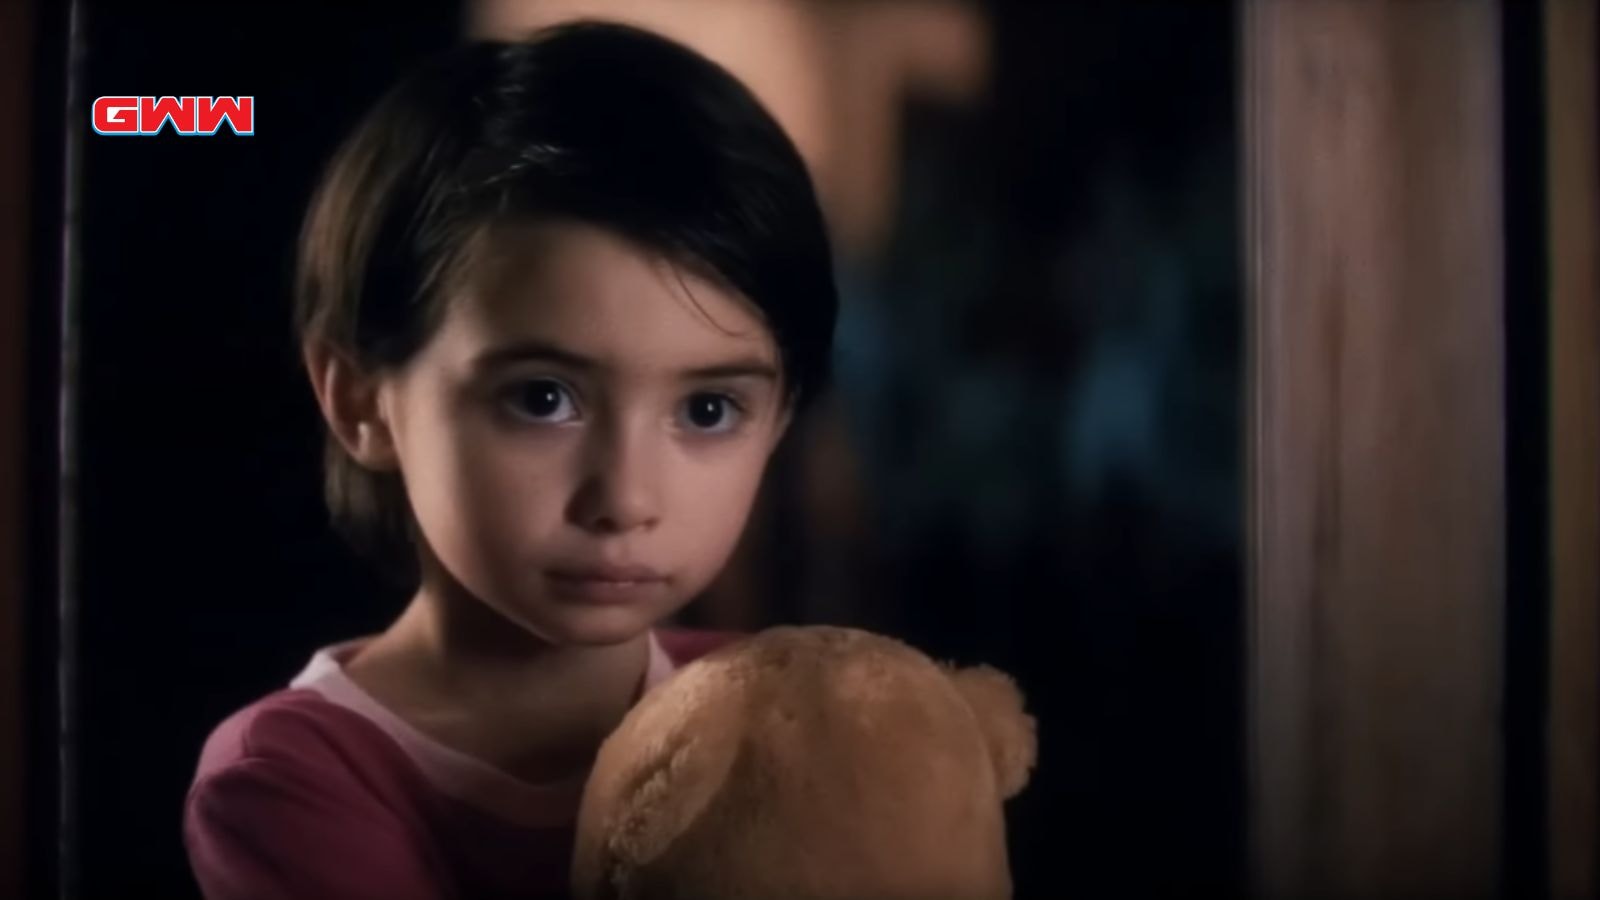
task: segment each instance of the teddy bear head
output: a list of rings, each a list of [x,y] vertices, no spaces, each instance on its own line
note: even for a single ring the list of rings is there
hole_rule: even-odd
[[[703,657],[645,696],[601,747],[581,802],[573,867],[574,896],[596,900],[722,900],[726,898],[784,898],[788,900],[992,900],[1011,896],[1002,802],[1024,788],[1037,753],[1034,724],[1012,679],[991,667],[954,668],[936,663],[900,641],[855,629],[815,626],[772,628]]]

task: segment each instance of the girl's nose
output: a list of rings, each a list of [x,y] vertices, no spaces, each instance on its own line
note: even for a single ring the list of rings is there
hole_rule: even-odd
[[[609,434],[597,434],[587,452],[588,462],[583,480],[573,498],[572,518],[579,527],[597,533],[619,533],[653,528],[659,521],[661,512],[660,471],[660,449],[652,438],[640,429],[625,430],[608,428]]]

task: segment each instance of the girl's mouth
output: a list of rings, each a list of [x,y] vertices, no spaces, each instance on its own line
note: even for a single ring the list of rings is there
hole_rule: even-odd
[[[548,580],[558,594],[584,602],[601,603],[628,603],[649,595],[665,586],[669,580],[665,575],[648,567],[632,566],[595,566],[548,570]]]
[[[666,580],[665,574],[646,566],[626,565],[596,564],[554,568],[549,571],[552,578],[574,581],[587,581],[625,583],[640,583]]]

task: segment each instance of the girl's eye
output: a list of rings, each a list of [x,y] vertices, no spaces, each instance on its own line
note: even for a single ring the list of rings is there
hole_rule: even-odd
[[[733,398],[724,394],[708,392],[699,392],[690,396],[685,402],[682,415],[686,425],[693,430],[711,433],[731,432],[742,420],[743,410]]]
[[[507,403],[515,414],[522,418],[542,423],[555,423],[568,421],[576,417],[576,411],[570,391],[558,382],[546,379],[539,379],[518,384],[508,391]]]

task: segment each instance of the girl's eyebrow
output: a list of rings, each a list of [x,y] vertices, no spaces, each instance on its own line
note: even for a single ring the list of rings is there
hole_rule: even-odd
[[[473,367],[476,371],[485,372],[516,363],[527,362],[542,362],[554,364],[578,371],[590,372],[605,368],[604,364],[598,360],[544,341],[524,340],[488,350],[474,358]],[[737,378],[741,377],[758,378],[774,383],[779,382],[779,373],[775,366],[758,357],[744,357],[720,363],[683,370],[681,376],[690,379]]]
[[[749,377],[762,379],[776,384],[779,378],[776,368],[761,360],[752,358],[733,361],[727,363],[687,370],[683,373],[686,377],[694,379],[705,379]]]
[[[543,362],[552,363],[576,370],[587,371],[602,368],[598,361],[552,344],[535,340],[525,340],[484,351],[473,360],[473,368],[478,371],[489,371],[518,362]]]

